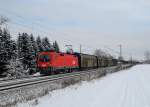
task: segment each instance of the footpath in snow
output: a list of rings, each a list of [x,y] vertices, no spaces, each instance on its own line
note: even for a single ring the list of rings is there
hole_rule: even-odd
[[[135,66],[130,69],[108,75],[102,78],[88,82],[83,82],[81,83],[61,90],[57,90],[49,93],[49,95],[42,97],[35,101],[31,101],[27,103],[19,104],[18,107],[150,107],[150,65],[139,65]],[[37,105],[34,104],[37,103]]]

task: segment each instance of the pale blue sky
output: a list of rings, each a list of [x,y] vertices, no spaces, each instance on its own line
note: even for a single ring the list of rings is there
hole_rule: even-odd
[[[19,31],[23,32],[24,31],[33,33],[38,34],[42,36],[48,36],[52,41],[56,40],[60,43],[62,50],[65,44],[72,44],[75,50],[78,51],[79,49],[79,44],[83,44],[83,52],[92,53],[95,48],[101,48],[115,55],[118,55],[110,50],[103,47],[109,47],[117,51],[119,50],[118,45],[121,44],[123,45],[123,49],[124,55],[127,59],[131,54],[136,58],[140,58],[139,59],[143,58],[143,54],[145,50],[150,50],[149,46],[150,42],[149,43],[150,37],[149,35],[150,31],[150,0],[0,0],[0,15],[4,15],[11,19],[10,20],[8,27],[14,35]],[[12,36],[15,37],[15,35]]]

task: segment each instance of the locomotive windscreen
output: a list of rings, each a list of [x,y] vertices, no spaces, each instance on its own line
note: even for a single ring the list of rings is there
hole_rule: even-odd
[[[50,59],[49,55],[40,55],[39,57],[39,61],[42,62],[49,62],[50,60]]]

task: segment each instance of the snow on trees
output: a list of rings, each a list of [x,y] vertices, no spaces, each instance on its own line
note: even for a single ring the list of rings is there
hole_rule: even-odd
[[[59,47],[57,42],[56,41],[51,45],[48,38],[46,37],[45,37],[41,40],[40,36],[37,37],[35,41],[33,34],[21,33],[19,33],[16,41],[15,41],[11,39],[11,35],[8,30],[5,27],[6,22],[7,24],[8,18],[0,16],[0,76],[10,76],[12,77],[19,78],[23,76],[26,76],[28,73],[31,74],[36,71],[36,57],[38,54],[38,52],[44,51],[48,51],[52,49],[54,49],[58,52],[59,51]]]
[[[17,42],[18,46],[18,54],[19,58],[23,64],[24,69],[32,68],[35,64],[33,63],[35,63],[36,51],[37,50],[35,41],[33,35],[29,35],[26,33],[21,33],[23,34],[19,34],[18,39],[18,44]]]
[[[42,42],[40,36],[38,36],[36,40],[37,50],[37,52],[40,52],[44,50],[43,45],[42,47]]]
[[[6,75],[9,73],[7,72],[10,68],[7,66],[10,64],[10,60],[13,59],[17,58],[16,57],[16,46],[15,41],[11,40],[11,37],[7,29],[4,28],[3,31],[0,27],[0,75]]]
[[[51,49],[52,47],[50,43],[48,38],[46,37],[42,39],[42,46],[44,47],[44,51],[52,50]]]
[[[29,39],[30,49],[30,58],[31,56],[30,64],[29,69],[30,67],[29,73],[32,74],[34,72],[36,72],[36,63],[37,49],[38,51],[37,46],[34,36],[31,34],[29,37],[30,41]]]
[[[47,51],[51,49],[52,46],[51,45],[47,37],[43,38],[41,42],[41,38],[38,36],[36,40],[36,42],[33,35],[32,34],[30,35],[26,33],[21,33],[23,34],[19,34],[17,42],[18,50],[18,56],[23,65],[23,67],[24,69],[29,71],[30,75],[31,74],[36,71],[36,57],[38,53],[39,52],[43,51]]]

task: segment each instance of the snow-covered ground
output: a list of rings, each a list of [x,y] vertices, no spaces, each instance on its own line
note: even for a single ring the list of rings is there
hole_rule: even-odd
[[[40,73],[38,72],[34,74],[32,75],[34,76],[40,76]]]
[[[150,65],[137,65],[130,69],[112,74],[108,75],[107,76],[97,80],[95,80],[88,82],[83,82],[79,84],[65,88],[66,89],[56,90],[54,91],[49,93],[49,95],[43,97],[35,101],[31,101],[27,103],[23,103],[18,105],[18,107],[150,107]]]

